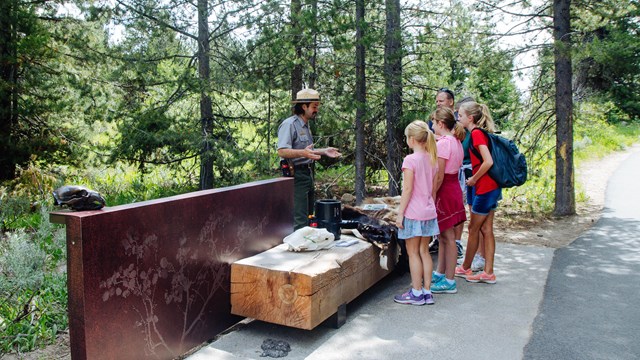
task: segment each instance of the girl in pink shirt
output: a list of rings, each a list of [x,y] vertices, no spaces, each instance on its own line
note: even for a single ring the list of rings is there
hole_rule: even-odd
[[[433,266],[428,247],[432,236],[439,234],[436,209],[433,197],[433,185],[437,170],[436,146],[435,137],[424,121],[414,121],[406,127],[405,134],[407,145],[414,152],[405,158],[402,165],[403,175],[403,188],[396,223],[398,230],[398,239],[405,239],[410,269],[412,288],[405,293],[394,297],[394,301],[398,303],[415,305],[434,304],[434,299],[430,289]]]
[[[454,278],[457,256],[457,247],[455,241],[455,226],[462,223],[466,220],[466,214],[464,206],[462,192],[458,178],[458,173],[463,161],[464,153],[461,141],[466,135],[463,127],[456,122],[452,109],[442,107],[432,113],[432,117],[434,132],[440,137],[437,141],[438,170],[434,187],[437,214],[440,233],[439,237],[438,260],[437,271],[433,271],[431,289],[432,293],[457,293],[457,286]]]

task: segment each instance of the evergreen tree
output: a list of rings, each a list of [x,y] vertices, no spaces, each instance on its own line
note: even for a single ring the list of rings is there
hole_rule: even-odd
[[[73,37],[88,30],[74,19],[59,14],[59,3],[52,1],[24,2],[16,0],[7,0],[0,3],[0,180],[12,179],[15,175],[17,166],[23,166],[32,160],[51,164],[77,164],[82,148],[78,145],[82,142],[84,103],[77,98],[87,87],[78,81],[77,59],[73,55]]]

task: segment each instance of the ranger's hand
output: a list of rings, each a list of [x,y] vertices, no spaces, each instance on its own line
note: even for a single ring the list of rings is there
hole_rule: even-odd
[[[317,154],[317,152],[313,150],[313,144],[312,144],[303,149],[304,154],[303,156],[310,159],[315,160],[319,160],[321,157],[321,155]]]
[[[336,158],[341,156],[342,155],[338,150],[338,149],[331,147],[329,147],[325,149],[324,154],[325,155],[331,158]]]

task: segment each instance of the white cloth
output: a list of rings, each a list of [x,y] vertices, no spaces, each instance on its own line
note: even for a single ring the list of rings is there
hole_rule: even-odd
[[[295,231],[283,239],[283,242],[288,245],[288,251],[292,251],[296,252],[303,251],[312,251],[330,248],[334,246],[334,241],[335,237],[334,234],[323,228],[315,228],[307,226]]]

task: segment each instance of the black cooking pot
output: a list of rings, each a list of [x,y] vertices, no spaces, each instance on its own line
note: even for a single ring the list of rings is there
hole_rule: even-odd
[[[340,240],[341,208],[341,202],[337,200],[324,199],[315,201],[315,216],[318,224],[318,228],[326,228],[330,232],[334,234],[335,240]]]

